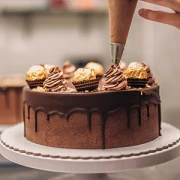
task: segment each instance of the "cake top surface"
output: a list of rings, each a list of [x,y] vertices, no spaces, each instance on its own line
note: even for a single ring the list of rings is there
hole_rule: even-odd
[[[41,87],[37,87],[39,88],[39,90],[35,89],[31,89],[27,86],[24,87],[24,91],[29,92],[38,93],[42,94],[42,93],[47,95],[48,94],[52,94],[54,96],[63,94],[61,95],[69,95],[71,94],[72,96],[77,95],[77,96],[81,96],[86,95],[84,96],[99,94],[103,94],[116,93],[133,92],[139,92],[141,95],[141,92],[146,92],[148,95],[153,89],[153,91],[157,89],[158,87],[159,89],[159,85],[155,84],[156,85],[149,86],[142,88],[132,88],[130,87],[124,90],[118,91],[113,91],[109,90],[103,91],[82,92],[74,91],[76,93],[69,93],[68,91],[58,92],[52,92],[50,93],[44,90],[45,89]]]

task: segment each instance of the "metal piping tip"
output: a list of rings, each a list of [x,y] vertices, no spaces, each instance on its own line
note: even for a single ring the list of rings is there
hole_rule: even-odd
[[[111,45],[111,54],[112,64],[117,65],[119,65],[120,61],[121,60],[124,49],[124,45],[123,44],[113,43]]]

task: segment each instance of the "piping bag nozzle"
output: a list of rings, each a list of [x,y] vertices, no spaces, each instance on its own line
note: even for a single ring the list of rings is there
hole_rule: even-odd
[[[112,64],[117,65],[119,65],[121,59],[123,54],[124,49],[124,45],[123,44],[115,43],[111,43],[111,54]]]

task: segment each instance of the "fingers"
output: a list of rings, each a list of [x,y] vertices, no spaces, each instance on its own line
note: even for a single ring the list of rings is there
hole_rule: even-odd
[[[139,15],[144,18],[152,21],[168,24],[173,26],[179,29],[180,29],[180,14],[175,13],[171,13],[160,11],[155,11],[147,9],[140,9],[139,11]]]
[[[170,8],[175,11],[178,12],[180,12],[180,0],[142,0],[142,1],[154,4],[159,5]]]

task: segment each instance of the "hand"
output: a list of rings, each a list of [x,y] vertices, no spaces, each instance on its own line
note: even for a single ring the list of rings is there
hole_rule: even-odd
[[[171,9],[175,12],[173,13],[172,13],[161,11],[155,11],[148,9],[140,9],[139,11],[139,15],[144,18],[150,20],[157,22],[158,22],[171,25],[179,29],[180,29],[180,0],[142,0],[142,1],[159,5],[170,8]]]

